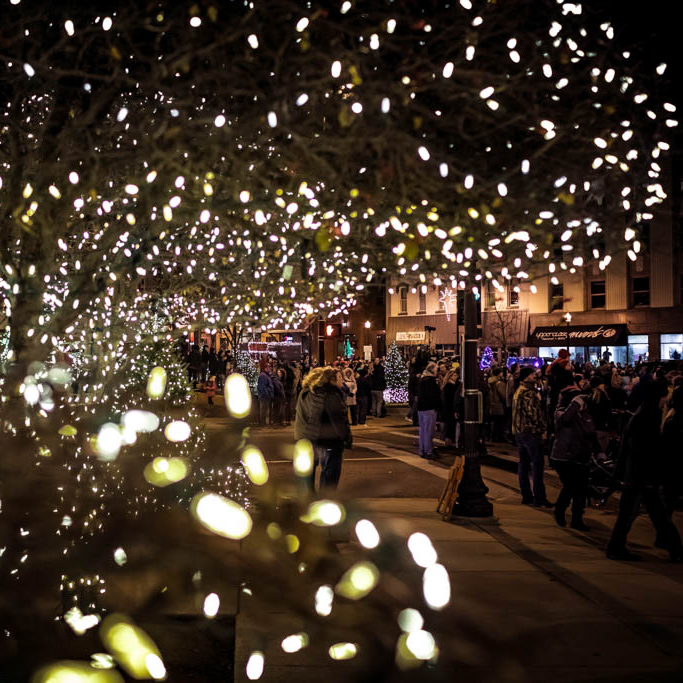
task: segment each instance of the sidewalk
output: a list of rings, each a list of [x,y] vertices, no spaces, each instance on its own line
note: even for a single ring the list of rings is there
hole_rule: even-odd
[[[468,619],[478,632],[492,639],[477,656],[472,655],[471,633],[464,632],[458,641],[463,649],[458,670],[420,669],[401,680],[490,681],[535,681],[553,683],[576,681],[678,681],[683,679],[683,567],[669,563],[665,553],[651,548],[654,533],[647,518],[639,517],[630,536],[632,548],[645,551],[645,561],[633,564],[607,561],[602,546],[584,534],[557,527],[550,513],[520,505],[518,493],[489,482],[496,518],[485,520],[460,519],[454,523],[443,522],[435,513],[434,499],[367,499],[360,501],[378,528],[391,527],[407,538],[415,530],[428,534],[450,576],[452,592],[451,604],[438,616],[456,631]],[[267,661],[262,681],[358,681],[352,662],[333,662],[321,651],[308,650],[292,655],[283,653],[279,646],[283,636],[303,628],[303,617],[284,614],[278,608],[245,600],[237,620],[236,681],[246,681],[245,664],[257,633]],[[417,593],[413,605],[429,619],[433,615]],[[606,529],[614,515],[604,513]],[[474,663],[466,664],[469,651]]]

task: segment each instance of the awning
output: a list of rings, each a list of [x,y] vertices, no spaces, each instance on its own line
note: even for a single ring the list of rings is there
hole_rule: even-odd
[[[628,338],[628,329],[626,324],[610,324],[606,325],[559,326],[547,327],[538,327],[529,335],[526,345],[531,347],[552,346],[626,346]]]

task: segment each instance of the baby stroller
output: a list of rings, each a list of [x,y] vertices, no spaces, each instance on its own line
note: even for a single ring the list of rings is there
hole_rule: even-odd
[[[617,462],[621,444],[621,436],[632,414],[628,411],[613,411],[613,428],[604,459],[600,459],[595,455],[591,456],[588,466],[589,470],[588,497],[590,503],[596,507],[603,507],[614,491],[619,490],[623,484],[616,476]]]

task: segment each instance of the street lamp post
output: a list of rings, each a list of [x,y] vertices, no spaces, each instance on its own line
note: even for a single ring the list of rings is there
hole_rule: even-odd
[[[464,408],[464,440],[465,462],[463,476],[458,491],[458,497],[452,512],[453,515],[472,517],[487,517],[493,515],[493,506],[486,496],[488,489],[484,483],[481,474],[478,443],[480,430],[483,419],[482,393],[480,390],[478,378],[480,372],[477,361],[477,302],[471,289],[464,294],[464,323],[465,331],[464,350],[462,360],[464,371]]]

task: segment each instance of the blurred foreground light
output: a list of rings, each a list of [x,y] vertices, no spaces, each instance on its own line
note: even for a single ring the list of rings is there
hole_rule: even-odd
[[[97,668],[86,662],[70,661],[63,661],[48,665],[39,670],[31,679],[31,683],[124,683],[124,679],[119,672],[112,670],[104,670]]]
[[[111,423],[106,423],[100,429],[95,441],[95,449],[100,459],[106,461],[111,461],[116,458],[120,450],[122,443],[122,435],[118,425]]]
[[[204,527],[217,534],[230,539],[239,540],[247,536],[252,528],[252,519],[248,512],[237,503],[220,495],[212,493],[201,493],[194,497],[191,506],[192,514]]]
[[[374,524],[370,520],[364,519],[357,522],[355,529],[356,536],[363,547],[370,549],[376,548],[379,544],[380,540],[379,534]]]
[[[77,429],[71,425],[66,424],[62,426],[58,431],[59,436],[74,437],[77,433]]]
[[[352,600],[360,600],[371,592],[376,586],[379,580],[379,572],[377,568],[373,563],[366,561],[361,561],[352,566],[341,578],[335,588],[335,593]]]
[[[150,399],[158,399],[162,397],[165,391],[167,379],[167,373],[163,367],[157,366],[150,371],[147,384],[147,394]]]
[[[309,642],[309,637],[304,631],[296,634],[291,635],[284,638],[281,644],[282,650],[287,653],[291,654],[299,651],[307,646]]]
[[[160,421],[157,415],[149,411],[137,410],[130,410],[123,415],[122,424],[127,428],[139,433],[146,433],[155,431],[159,426]]]
[[[129,618],[121,614],[111,614],[104,619],[100,628],[100,636],[103,643],[127,674],[136,679],[148,679],[163,680],[166,676],[166,670],[161,658],[161,654],[153,640]]]
[[[268,481],[269,475],[268,467],[260,450],[253,446],[249,446],[242,451],[241,461],[244,466],[249,479],[256,485],[263,485]]]
[[[406,644],[411,653],[419,660],[427,660],[431,659],[437,654],[437,650],[433,636],[429,632],[422,630],[411,631],[407,636]]]
[[[439,564],[434,564],[426,569],[423,575],[423,592],[425,600],[431,609],[440,610],[449,603],[451,594],[450,582],[448,574],[444,566]]]
[[[114,551],[114,560],[118,566],[122,566],[126,564],[127,560],[127,555],[125,551],[121,546]]]
[[[331,613],[334,597],[334,593],[332,587],[328,585],[322,585],[317,589],[315,596],[315,612],[321,616],[327,616]]]
[[[51,383],[59,385],[66,386],[70,384],[72,380],[71,371],[65,366],[55,366],[48,371],[48,379]]]
[[[355,643],[347,642],[340,642],[331,646],[328,651],[330,657],[335,660],[346,660],[354,658],[358,652],[358,647]]]
[[[83,635],[86,631],[95,626],[101,621],[101,617],[97,614],[90,614],[84,615],[78,607],[73,607],[64,614],[64,620],[71,629],[78,635]]]
[[[167,486],[182,480],[189,474],[190,468],[186,461],[182,458],[178,457],[169,458],[161,457],[157,457],[144,468],[144,477],[150,484],[161,487]]]
[[[438,559],[437,554],[429,538],[425,533],[417,532],[411,535],[408,540],[408,547],[416,564],[422,567],[428,567],[434,565]]]
[[[246,675],[249,680],[258,680],[263,673],[265,661],[264,654],[260,651],[255,651],[251,653],[246,666]]]
[[[233,373],[226,379],[224,391],[226,408],[231,416],[238,418],[243,418],[249,415],[251,408],[251,392],[248,384],[244,376],[238,373]]]
[[[164,432],[165,435],[168,440],[174,443],[182,442],[188,439],[191,434],[191,426],[182,420],[177,420],[171,422],[166,425]]]
[[[215,593],[210,593],[205,597],[203,605],[203,612],[207,618],[212,618],[216,616],[218,612],[220,605],[220,600],[219,596]]]
[[[311,442],[305,439],[301,439],[295,444],[293,460],[293,465],[296,475],[302,477],[306,477],[310,475],[313,470],[314,458],[313,447]]]
[[[311,503],[308,508],[307,513],[299,518],[306,523],[311,523],[317,526],[333,526],[340,523],[345,517],[345,510],[343,506],[335,501],[327,500],[322,500]]]
[[[400,612],[398,619],[398,623],[401,630],[407,633],[422,629],[425,621],[419,611],[412,608],[406,608]]]

